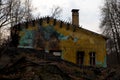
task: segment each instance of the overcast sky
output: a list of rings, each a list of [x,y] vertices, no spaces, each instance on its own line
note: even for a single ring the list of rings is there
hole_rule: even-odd
[[[74,9],[79,9],[79,22],[80,20],[79,24],[82,25],[83,28],[99,33],[100,33],[99,25],[100,21],[100,8],[101,8],[103,4],[103,0],[32,0],[32,3],[33,7],[38,8],[33,12],[36,14],[40,14],[40,16],[44,16],[49,15],[52,7],[55,6],[60,6],[63,10],[61,18],[62,16],[62,20],[66,20],[71,17],[71,10]]]

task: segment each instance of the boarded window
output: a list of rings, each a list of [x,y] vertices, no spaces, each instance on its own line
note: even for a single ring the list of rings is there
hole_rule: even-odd
[[[62,53],[62,51],[60,50],[50,50],[49,56],[50,55],[51,55],[55,57],[61,57]]]
[[[82,65],[83,65],[84,61],[84,51],[78,51],[77,54],[77,64]]]
[[[61,56],[61,52],[53,52],[53,55],[56,56]]]
[[[95,65],[95,52],[91,52],[89,53],[90,57],[90,64],[91,66]]]

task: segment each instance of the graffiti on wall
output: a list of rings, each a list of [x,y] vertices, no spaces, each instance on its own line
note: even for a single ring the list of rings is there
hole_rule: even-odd
[[[20,33],[19,35],[20,37],[19,43],[18,47],[25,48],[34,48],[35,45],[37,47],[35,48],[40,48],[44,50],[49,50],[47,49],[52,50],[59,50],[60,46],[59,47],[60,40],[66,40],[71,39],[74,41],[72,42],[77,42],[78,40],[78,38],[70,36],[71,35],[66,35],[66,36],[56,30],[55,29],[53,25],[41,26],[39,24],[38,29],[39,30],[29,29],[31,30],[27,29],[23,29]]]
[[[68,35],[66,36],[62,34],[53,28],[56,26],[50,25],[46,26],[39,26],[37,36],[37,41],[36,39],[37,44],[36,42],[37,46],[38,47],[46,49],[53,49],[51,50],[56,49],[60,50],[58,49],[60,48],[59,45],[60,40],[67,40],[72,37],[73,41],[73,42],[77,42],[78,40],[79,39],[75,37],[74,39],[72,36]]]
[[[21,31],[20,34],[19,46],[17,46],[22,48],[24,47],[25,48],[33,48],[34,39],[35,31],[33,30],[29,30],[25,29]]]
[[[46,26],[42,27],[44,26],[39,26],[38,32],[37,35],[36,43],[37,47],[38,47],[42,48],[46,50],[47,49],[59,49],[59,39],[58,38],[59,34],[55,31],[54,26],[50,25],[48,26]]]

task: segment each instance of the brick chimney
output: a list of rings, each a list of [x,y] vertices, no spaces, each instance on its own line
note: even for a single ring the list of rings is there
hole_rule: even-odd
[[[76,26],[79,26],[79,9],[72,9],[72,24]]]

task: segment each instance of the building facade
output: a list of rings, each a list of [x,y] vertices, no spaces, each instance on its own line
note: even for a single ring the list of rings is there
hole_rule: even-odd
[[[72,24],[49,17],[44,17],[39,19],[33,20],[28,21],[23,23],[20,23],[16,25],[11,28],[11,34],[12,42],[11,40],[12,46],[20,48],[30,48],[39,50],[43,50],[48,53],[51,53],[56,56],[60,56],[61,58],[70,62],[72,62],[79,65],[93,66],[97,66],[106,67],[106,39],[105,37],[101,35],[85,29],[79,27],[79,16],[78,11],[77,9],[73,9],[72,12]]]

